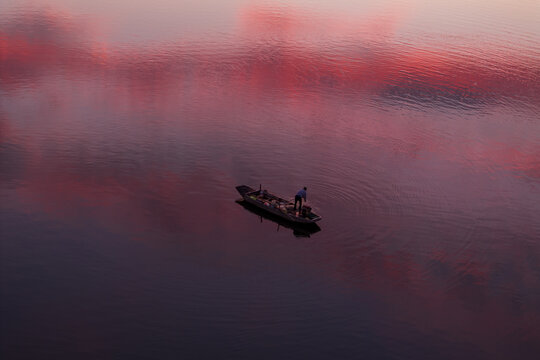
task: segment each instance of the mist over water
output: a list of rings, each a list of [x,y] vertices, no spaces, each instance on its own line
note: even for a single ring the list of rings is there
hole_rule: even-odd
[[[534,359],[540,351],[540,9],[538,1],[364,1],[360,2],[262,1],[159,1],[136,3],[124,1],[9,0],[0,4],[0,356],[7,359],[38,358],[341,358],[418,358]],[[238,205],[235,185],[261,186],[289,199],[303,186],[308,186],[308,203],[322,216],[321,231],[307,234],[276,223]]]

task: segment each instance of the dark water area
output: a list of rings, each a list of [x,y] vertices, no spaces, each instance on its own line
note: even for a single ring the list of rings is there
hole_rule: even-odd
[[[1,359],[167,359],[190,358],[262,359],[536,359],[540,353],[540,27],[539,1],[318,1],[132,1],[4,0],[0,5],[0,351]],[[308,186],[308,202],[321,217],[320,231],[306,233],[278,223],[238,204],[235,185],[260,186],[289,199],[303,186]]]

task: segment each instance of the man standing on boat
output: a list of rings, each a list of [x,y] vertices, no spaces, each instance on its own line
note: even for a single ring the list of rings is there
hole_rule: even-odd
[[[296,211],[296,206],[299,201],[299,211],[303,210],[302,209],[302,199],[304,199],[304,202],[307,201],[307,195],[306,190],[307,192],[307,187],[303,187],[303,189],[299,190],[297,194],[295,196],[294,210]]]

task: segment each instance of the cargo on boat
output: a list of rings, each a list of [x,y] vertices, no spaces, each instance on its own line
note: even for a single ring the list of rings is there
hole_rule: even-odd
[[[262,223],[263,218],[276,224],[277,224],[277,231],[279,232],[281,228],[290,229],[295,237],[308,237],[322,230],[316,223],[308,224],[294,223],[272,213],[266,211],[259,207],[247,202],[242,198],[236,200],[237,203],[250,213],[255,215],[259,217]]]
[[[307,206],[302,206],[302,211],[294,210],[294,203],[290,201],[269,193],[265,190],[257,190],[245,185],[241,185],[236,187],[237,190],[246,202],[277,216],[293,223],[300,224],[314,224],[322,218],[311,211],[311,207]]]

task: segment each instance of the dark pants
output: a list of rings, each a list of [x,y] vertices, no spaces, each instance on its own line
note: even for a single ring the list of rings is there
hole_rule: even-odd
[[[295,199],[294,210],[296,210],[296,206],[299,201],[299,211],[301,211],[302,205],[302,197],[297,195],[296,194]]]

